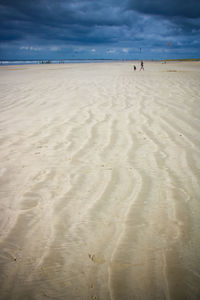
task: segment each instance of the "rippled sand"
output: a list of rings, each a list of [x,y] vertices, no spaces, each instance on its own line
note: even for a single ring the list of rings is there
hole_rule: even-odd
[[[0,67],[1,112],[0,116],[1,136],[0,156],[1,160],[0,177],[0,299],[36,300],[40,299],[79,300],[129,300],[200,299],[200,62],[173,62],[165,64],[147,62],[144,72],[134,72],[132,63],[47,65]]]

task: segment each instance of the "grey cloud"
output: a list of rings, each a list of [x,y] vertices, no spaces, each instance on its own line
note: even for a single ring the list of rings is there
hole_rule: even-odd
[[[200,16],[200,1],[198,0],[184,0],[186,1],[180,0],[150,0],[152,1],[146,0],[129,0],[128,4],[128,8],[131,9],[147,14],[158,15],[169,17],[177,17],[175,16],[190,18],[199,18]]]

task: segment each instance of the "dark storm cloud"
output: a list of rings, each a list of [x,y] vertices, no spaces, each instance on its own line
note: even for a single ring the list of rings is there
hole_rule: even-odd
[[[117,0],[11,0],[0,0],[0,35],[1,49],[16,47],[19,49],[41,49],[46,46],[72,47],[71,48],[80,46],[91,47],[104,47],[104,52],[110,55],[119,52],[121,47],[123,53],[128,53],[128,48],[149,47],[147,48],[160,47],[167,44],[167,41],[173,41],[174,48],[190,43],[195,47],[199,47],[198,39],[200,39],[200,0],[189,0],[185,4],[183,0],[127,0],[123,1]],[[93,55],[97,52],[93,48]]]
[[[158,15],[169,17],[175,17],[177,16],[187,18],[199,18],[200,16],[200,1],[198,0],[141,0],[129,0],[128,8],[147,14]]]
[[[200,31],[200,0],[189,0],[187,1],[181,0],[128,0],[127,9],[132,11],[136,11],[142,14],[147,16],[151,16],[156,20],[160,20],[161,25],[166,19],[169,23],[163,32],[163,34],[168,33],[170,39],[174,40],[180,38],[191,43],[191,39],[199,39]]]
[[[0,27],[9,30],[15,29],[17,38],[22,31],[24,36],[31,35],[43,38],[44,39],[61,39],[72,40],[74,39],[81,40],[84,36],[88,42],[93,40],[93,36],[91,32],[97,27],[111,27],[124,25],[129,26],[131,25],[131,19],[126,17],[128,14],[121,15],[121,9],[118,7],[112,7],[106,3],[103,5],[96,1],[49,1],[41,0],[29,1],[21,0],[17,1],[13,0],[1,0],[1,16]],[[38,27],[38,31],[34,29]],[[2,40],[5,37],[1,37]],[[102,40],[99,37],[98,40]]]
[[[121,5],[119,1],[108,1],[102,0],[101,2],[96,0],[56,0],[0,0],[1,10],[0,26],[2,33],[0,39],[5,40],[24,38],[33,38],[47,40],[75,41],[80,42],[84,40],[85,43],[100,42],[114,42],[121,32],[120,27],[126,28],[128,34],[131,27],[135,27],[138,31],[142,31],[143,21],[138,16],[128,9],[135,10],[147,14],[168,17],[175,17],[179,16],[181,18],[175,18],[172,22],[180,23],[185,30],[189,30],[195,26],[193,23],[184,21],[183,17],[195,18],[200,15],[200,0],[191,0],[184,4],[183,0],[150,0],[130,0]],[[95,35],[98,31],[99,36]]]

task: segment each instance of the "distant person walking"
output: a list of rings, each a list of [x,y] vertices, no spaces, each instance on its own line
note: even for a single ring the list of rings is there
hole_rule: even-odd
[[[141,62],[141,66],[140,71],[143,70],[144,72],[144,64],[142,60]]]
[[[136,71],[136,66],[134,64],[134,71]]]

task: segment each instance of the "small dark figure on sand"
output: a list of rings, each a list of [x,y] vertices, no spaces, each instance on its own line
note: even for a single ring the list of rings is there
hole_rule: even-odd
[[[144,65],[142,60],[141,62],[141,66],[140,71],[143,70],[144,72]]]
[[[136,66],[134,64],[134,71],[136,71]]]

